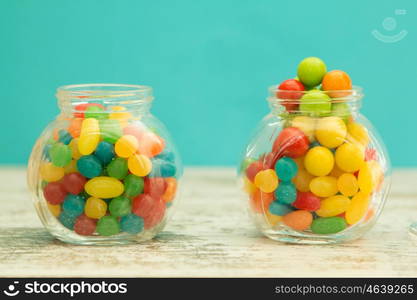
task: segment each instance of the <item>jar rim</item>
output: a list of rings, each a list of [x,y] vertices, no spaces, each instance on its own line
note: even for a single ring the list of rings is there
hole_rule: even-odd
[[[91,84],[74,84],[61,86],[57,88],[57,93],[66,93],[74,95],[80,95],[103,94],[122,94],[145,93],[152,93],[152,89],[150,86],[142,85],[126,84],[104,83],[93,83]]]

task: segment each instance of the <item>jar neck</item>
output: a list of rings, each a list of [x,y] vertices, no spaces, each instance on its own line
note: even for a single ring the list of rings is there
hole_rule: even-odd
[[[136,85],[114,84],[82,84],[80,85],[70,85],[59,87],[56,94],[58,100],[58,104],[62,115],[71,115],[79,113],[84,113],[88,107],[93,106],[100,107],[100,109],[95,109],[94,114],[105,114],[122,111],[127,112],[133,115],[142,115],[149,112],[153,99],[152,88],[148,86]]]

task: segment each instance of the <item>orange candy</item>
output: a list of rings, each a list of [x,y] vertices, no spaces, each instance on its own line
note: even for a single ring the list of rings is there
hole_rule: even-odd
[[[70,121],[70,123],[68,129],[67,129],[70,134],[73,138],[77,138],[80,136],[82,121],[84,120],[81,118],[75,118]]]
[[[162,200],[163,200],[167,203],[172,201],[174,198],[176,194],[177,188],[177,182],[176,178],[172,177],[169,177],[165,179],[166,185],[166,189],[163,195],[162,196]]]
[[[334,70],[325,74],[322,81],[322,86],[323,90],[327,91],[344,90],[350,90],[352,89],[352,85],[351,80],[348,74],[343,71],[339,70]],[[348,96],[351,93],[347,92],[329,92],[329,96],[333,98],[339,98]]]
[[[139,140],[138,153],[149,157],[153,157],[161,153],[163,150],[165,146],[165,141],[160,137],[153,133],[153,132],[148,131],[143,133],[141,139]]]
[[[270,205],[274,199],[274,194],[272,193],[265,193],[259,190],[259,189],[257,190],[256,190],[254,194],[250,196],[250,205],[253,210],[258,213],[263,213],[268,211]]]
[[[299,210],[286,214],[282,219],[283,223],[292,229],[301,231],[306,230],[309,228],[313,220],[313,217],[311,213],[307,211],[303,210]]]

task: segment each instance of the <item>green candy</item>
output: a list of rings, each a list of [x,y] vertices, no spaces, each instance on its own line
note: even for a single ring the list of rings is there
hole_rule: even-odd
[[[133,197],[137,195],[142,193],[144,188],[144,182],[143,178],[132,174],[129,174],[124,180],[124,185],[125,189],[124,192],[126,197]]]
[[[101,138],[105,141],[113,144],[123,135],[121,125],[120,127],[120,122],[117,120],[109,119],[105,119],[103,120],[99,120],[99,124],[100,128]]]
[[[349,117],[351,114],[349,105],[346,103],[333,103],[332,106],[332,115],[335,116],[342,118],[345,122],[347,122]]]
[[[72,158],[72,152],[69,146],[66,145],[62,143],[56,143],[51,146],[48,152],[52,163],[56,166],[59,167],[63,167],[67,165],[71,162]]]
[[[128,173],[128,165],[126,159],[122,158],[118,158],[114,159],[108,164],[107,168],[107,172],[108,176],[113,177],[120,180],[124,178],[125,178]]]
[[[110,204],[109,205],[109,210],[112,216],[119,217],[125,216],[131,212],[131,203],[130,199],[127,198],[122,196],[120,196],[111,200]]]
[[[314,87],[320,84],[327,70],[325,63],[320,59],[316,57],[308,57],[301,61],[302,62],[298,65],[297,74],[300,81],[304,84],[306,88],[309,87]]]
[[[326,116],[330,114],[332,105],[330,97],[326,94],[321,91],[317,90],[312,90],[303,95],[300,101],[299,110],[302,113],[314,117],[319,117]]]
[[[119,223],[116,218],[117,217],[111,216],[105,216],[101,218],[98,220],[96,230],[97,231],[99,235],[105,236],[109,236],[114,235],[120,232],[120,227]]]
[[[108,113],[106,113],[102,107],[96,106],[90,106],[86,109],[85,114],[85,118],[94,118],[100,120],[104,119],[108,119]]]
[[[347,226],[345,219],[340,217],[330,217],[326,218],[318,218],[314,220],[311,226],[312,233],[313,232],[317,234],[333,234],[341,231],[345,229]]]

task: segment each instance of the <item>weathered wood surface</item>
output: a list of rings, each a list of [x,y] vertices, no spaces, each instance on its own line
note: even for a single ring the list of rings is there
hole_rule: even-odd
[[[417,170],[398,170],[394,173],[391,194],[383,214],[374,228],[361,239],[347,244],[318,246],[289,245],[276,242],[263,237],[252,226],[236,188],[233,168],[189,168],[185,171],[183,197],[176,213],[164,232],[152,241],[137,245],[102,247],[67,245],[51,237],[43,228],[37,217],[26,188],[24,169],[3,167],[0,172],[0,276],[16,277],[23,276],[74,276],[161,277],[205,277],[209,276],[224,277],[305,276],[309,277],[358,276],[417,276],[417,240],[408,235],[408,226],[413,221],[417,221]]]

